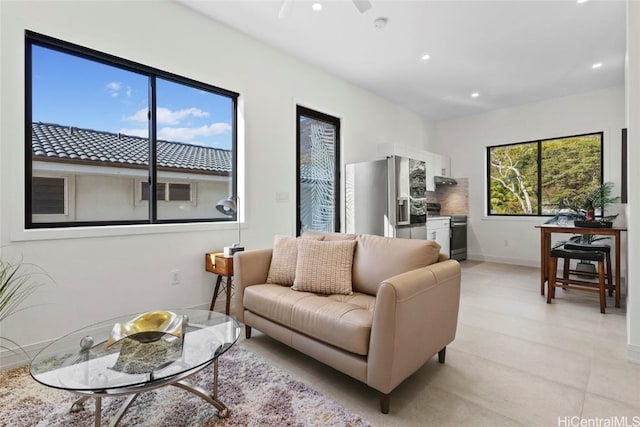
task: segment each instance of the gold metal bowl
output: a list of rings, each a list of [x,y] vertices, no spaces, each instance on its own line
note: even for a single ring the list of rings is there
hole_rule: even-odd
[[[130,338],[145,343],[159,340],[165,334],[170,334],[179,338],[182,337],[182,328],[183,318],[170,311],[152,311],[140,315],[128,322],[124,323],[116,323],[113,328],[106,345],[110,346],[124,338]]]

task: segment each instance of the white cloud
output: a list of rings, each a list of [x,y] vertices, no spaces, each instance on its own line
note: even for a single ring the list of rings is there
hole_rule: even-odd
[[[156,109],[156,114],[158,123],[162,124],[166,124],[173,125],[180,123],[183,118],[191,116],[200,118],[203,117],[208,117],[209,113],[194,107],[187,109],[172,111],[166,108],[161,107]]]
[[[134,113],[132,116],[126,117],[125,116],[125,120],[129,121],[142,122],[146,122],[148,119],[148,111],[150,111],[146,108],[143,108]]]
[[[127,86],[126,93],[127,97],[129,97],[129,99],[132,95],[132,90],[130,86]]]
[[[110,82],[105,86],[111,97],[118,97],[122,88],[122,83],[118,82]]]
[[[118,132],[125,135],[134,136],[135,136],[147,138],[148,136],[148,129],[146,128],[121,128]]]
[[[179,128],[171,127],[166,127],[159,130],[157,138],[170,141],[190,141],[197,137],[204,137],[218,135],[226,133],[231,130],[231,125],[227,123],[214,123],[210,125],[193,128],[187,128],[183,127]]]
[[[182,119],[189,117],[195,117],[197,118],[208,117],[210,113],[194,107],[191,108],[173,111],[164,107],[160,107],[155,110],[158,124],[175,125],[179,124]],[[136,121],[140,122],[147,121],[147,115],[148,109],[145,108],[138,111],[131,116],[124,118],[129,121]]]
[[[226,133],[231,131],[231,125],[227,123],[212,123],[211,125],[192,128],[182,127],[167,127],[161,128],[158,132],[157,138],[161,140],[176,142],[192,142],[196,138],[209,137]],[[148,137],[148,128],[122,128],[119,132],[126,135],[142,137]],[[207,145],[208,143],[203,143],[198,145]]]

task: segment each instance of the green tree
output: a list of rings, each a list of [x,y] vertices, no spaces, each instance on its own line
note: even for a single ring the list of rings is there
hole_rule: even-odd
[[[539,213],[543,215],[554,215],[561,207],[583,208],[591,190],[600,185],[602,172],[601,163],[602,137],[599,133],[594,134],[494,147],[489,148],[490,176],[490,212],[494,214],[529,215]],[[538,197],[540,198],[541,212],[538,212]],[[542,187],[538,190],[538,175]],[[538,153],[540,153],[540,165],[538,165]]]
[[[528,143],[507,146],[495,147],[490,150],[490,184],[491,212],[499,214],[532,214],[537,212],[537,143]]]

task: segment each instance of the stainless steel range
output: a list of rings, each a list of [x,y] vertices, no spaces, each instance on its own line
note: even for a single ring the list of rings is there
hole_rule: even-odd
[[[441,215],[441,205],[438,203],[427,203],[427,233],[429,233],[429,217],[432,221],[438,219],[445,218],[450,219],[449,222],[450,231],[449,250],[449,257],[459,261],[467,259],[467,216],[463,215]]]
[[[459,261],[467,259],[467,216],[459,215],[453,215],[450,222],[451,230],[451,236],[450,247],[451,253],[450,258],[455,259]]]

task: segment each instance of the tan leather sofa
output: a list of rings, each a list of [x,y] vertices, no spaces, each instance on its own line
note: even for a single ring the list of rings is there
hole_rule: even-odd
[[[234,260],[236,292],[235,299],[237,319],[245,324],[247,338],[251,337],[251,328],[255,328],[272,337],[366,384],[380,392],[381,411],[388,414],[391,391],[438,352],[440,363],[444,363],[446,346],[455,339],[459,304],[461,272],[459,263],[439,253],[439,244],[423,240],[392,239],[378,236],[314,232],[310,234],[329,240],[356,239],[352,270],[353,295],[320,295],[292,290],[291,287],[265,283],[270,267],[272,248],[236,253]]]

